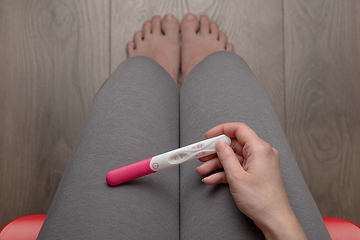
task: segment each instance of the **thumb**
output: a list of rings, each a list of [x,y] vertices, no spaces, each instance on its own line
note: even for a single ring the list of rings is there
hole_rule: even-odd
[[[244,171],[232,148],[225,142],[223,141],[218,141],[215,146],[217,153],[219,159],[225,172],[227,178],[229,181],[229,177],[232,178],[232,176]]]

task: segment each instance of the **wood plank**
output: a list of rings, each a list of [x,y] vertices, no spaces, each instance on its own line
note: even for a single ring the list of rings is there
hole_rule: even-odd
[[[357,172],[360,167],[359,155],[360,151],[360,94],[360,30],[360,2],[348,0],[341,1],[331,0],[316,1],[293,0],[284,2],[284,30],[286,102],[286,123],[287,135],[302,172],[323,216],[328,216],[344,218],[360,225],[360,176]]]
[[[151,1],[141,0],[113,0],[111,8],[111,73],[126,57],[126,43],[132,40],[135,32],[142,29],[142,26],[145,21],[151,19],[153,15],[159,15],[163,16],[168,13],[175,15],[180,21],[186,13],[191,12],[198,16],[205,14],[209,16],[211,21],[217,21],[221,30],[228,34],[228,40],[234,44],[236,53],[243,57],[247,62],[267,92],[283,127],[285,126],[284,84],[283,59],[282,6],[281,0],[262,1],[258,0],[240,0],[218,1],[213,0],[181,1],[156,0]]]
[[[102,83],[109,75],[110,62],[109,55],[109,0],[77,1],[64,0],[58,1],[38,0],[40,1],[1,0],[0,5],[0,73],[1,77],[0,98],[0,194],[0,228],[14,218],[29,214],[46,213],[60,180],[83,120],[90,106],[92,99]]]

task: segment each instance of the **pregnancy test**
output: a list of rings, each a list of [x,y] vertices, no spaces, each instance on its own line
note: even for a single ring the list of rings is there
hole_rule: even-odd
[[[220,136],[212,138],[189,145],[181,148],[158,155],[151,158],[146,159],[139,162],[116,169],[108,172],[106,176],[106,180],[108,184],[114,186],[137,178],[153,173],[193,160],[210,155],[216,153],[215,144],[218,141],[224,141],[230,145],[231,143],[231,139],[225,135],[220,135]]]

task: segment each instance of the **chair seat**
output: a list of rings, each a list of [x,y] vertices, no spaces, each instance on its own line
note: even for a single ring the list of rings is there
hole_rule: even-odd
[[[35,240],[37,237],[44,221],[46,216],[45,214],[40,214],[38,215],[32,215],[20,217],[10,222],[6,225],[3,228],[0,232],[0,240]]]
[[[37,237],[44,221],[46,216],[47,215],[43,214],[38,215],[31,215],[18,218],[6,224],[0,232],[0,240],[35,240]],[[360,240],[360,227],[353,223],[349,221],[343,219],[328,217],[323,217],[324,222],[328,230],[332,240]]]
[[[327,228],[332,239],[333,240],[360,240],[360,227],[353,223],[349,221],[343,219],[330,217],[323,217],[324,222]]]

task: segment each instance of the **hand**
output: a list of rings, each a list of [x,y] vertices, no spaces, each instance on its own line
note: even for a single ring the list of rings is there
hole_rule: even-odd
[[[216,145],[217,155],[208,156],[200,159],[204,163],[197,168],[197,172],[203,175],[208,174],[217,169],[224,168],[223,172],[215,173],[203,179],[204,184],[212,185],[222,183],[228,183],[230,188],[231,193],[238,208],[246,215],[252,219],[255,223],[263,232],[265,237],[279,239],[279,229],[283,230],[287,225],[287,230],[298,230],[303,235],[294,235],[293,231],[292,236],[302,236],[306,238],[289,204],[282,178],[280,167],[280,159],[278,151],[257,136],[255,132],[243,123],[227,123],[214,127],[204,135],[209,138],[224,134],[232,139],[231,146],[220,140]]]

